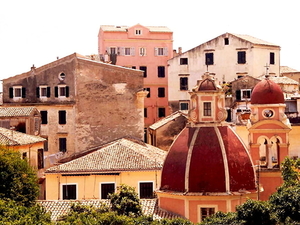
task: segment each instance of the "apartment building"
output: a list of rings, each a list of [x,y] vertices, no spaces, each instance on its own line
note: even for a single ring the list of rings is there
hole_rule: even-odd
[[[3,80],[3,107],[35,107],[39,112],[41,116],[41,123],[38,134],[48,140],[44,146],[45,166],[47,168],[53,165],[62,158],[83,152],[87,149],[97,146],[128,135],[141,139],[143,138],[144,119],[143,114],[145,93],[143,90],[143,73],[140,71],[104,63],[98,61],[90,60],[79,54],[75,53],[38,68],[33,66],[29,72],[14,76]]]
[[[98,37],[98,52],[102,61],[108,62],[114,64],[143,71],[144,83],[144,89],[149,92],[145,100],[144,112],[145,122],[145,128],[162,118],[169,115],[170,111],[168,105],[168,59],[173,58],[173,33],[169,28],[162,26],[143,26],[139,24],[132,26],[120,26],[104,25],[100,26]]]
[[[241,35],[229,33],[225,33],[190,50],[176,56],[168,61],[169,65],[168,84],[168,93],[169,101],[172,111],[181,110],[187,110],[190,108],[189,93],[197,82],[205,72],[211,73],[217,81],[218,85],[222,85],[224,83],[229,83],[237,79],[248,75],[256,78],[265,75],[267,69],[269,76],[280,76],[280,46],[262,40],[248,35]]]

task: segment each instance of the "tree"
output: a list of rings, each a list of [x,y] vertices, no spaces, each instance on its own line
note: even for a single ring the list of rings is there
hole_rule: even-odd
[[[237,206],[237,220],[241,221],[245,221],[244,222],[243,224],[248,225],[254,225],[258,224],[263,225],[269,225],[276,224],[276,222],[272,215],[271,210],[271,206],[268,201],[258,201],[250,199],[248,199],[244,204]]]
[[[12,200],[2,200],[1,198],[0,203],[0,224],[6,224],[23,225],[27,224],[36,225],[48,225],[52,224],[50,216],[50,214],[46,213],[44,209],[40,205],[36,204],[33,205],[29,207],[20,204]]]
[[[142,214],[142,210],[140,202],[138,195],[133,187],[128,186],[124,184],[123,184],[117,189],[119,190],[115,193],[109,194],[109,198],[111,201],[111,208],[112,210],[117,212],[119,216],[120,215],[123,215],[135,217],[143,215]]]
[[[292,221],[300,222],[300,184],[299,179],[300,163],[300,159],[293,160],[287,157],[282,164],[281,168],[282,172],[282,176],[284,181],[283,185],[277,189],[277,192],[271,195],[269,201],[272,206],[272,210],[280,222],[285,223]]]
[[[28,163],[26,159],[21,159],[20,153],[15,151],[2,148],[0,148],[0,199],[10,199],[16,201],[16,202],[25,206],[30,206],[34,205],[39,193],[38,178],[37,180],[36,172]]]

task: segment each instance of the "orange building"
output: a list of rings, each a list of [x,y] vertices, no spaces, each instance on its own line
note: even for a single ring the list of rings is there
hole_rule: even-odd
[[[225,108],[225,95],[223,90],[215,82],[213,76],[208,73],[203,76],[203,80],[199,81],[197,85],[190,94],[191,96],[191,109],[189,113],[189,118],[190,122],[177,137],[170,148],[163,166],[160,189],[157,193],[159,200],[159,207],[163,209],[180,215],[195,223],[200,222],[206,217],[218,211],[229,212],[235,211],[235,207],[245,202],[247,198],[256,199],[257,195],[256,188],[255,170],[249,153],[246,147],[234,130],[225,122],[227,115]]]
[[[264,191],[260,193],[260,200],[268,200],[269,196],[277,190],[275,189],[283,183],[279,166],[283,161],[285,157],[289,156],[289,132],[292,130],[291,125],[285,114],[285,103],[283,92],[279,85],[271,80],[268,77],[261,81],[254,87],[251,98],[251,116],[247,126],[249,133],[249,139],[250,151],[253,162],[257,164],[259,170],[258,175],[259,182],[264,190]]]
[[[118,65],[132,68],[144,71],[144,89],[149,92],[147,97],[145,100],[144,112],[145,120],[145,128],[166,116],[169,115],[168,98],[168,65],[167,60],[173,57],[173,33],[169,28],[161,26],[143,26],[139,24],[131,27],[125,26],[117,26],[101,25],[98,36],[98,51],[101,60],[107,62]]]

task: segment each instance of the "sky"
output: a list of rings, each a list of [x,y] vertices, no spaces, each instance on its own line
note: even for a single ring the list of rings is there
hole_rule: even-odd
[[[39,67],[56,60],[57,57],[62,58],[75,52],[83,55],[96,54],[98,47],[97,35],[101,25],[124,25],[131,26],[139,24],[146,26],[166,26],[173,31],[173,50],[182,47],[183,53],[226,32],[240,34],[247,34],[275,44],[281,46],[281,55],[280,64],[300,71],[300,36],[299,21],[300,23],[298,0],[287,0],[283,1],[275,0],[189,0],[182,1],[164,0],[55,0],[8,0],[0,2],[0,80],[29,71],[32,66]]]

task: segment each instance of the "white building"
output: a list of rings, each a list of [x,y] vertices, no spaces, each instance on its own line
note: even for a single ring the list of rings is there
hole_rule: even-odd
[[[266,73],[266,66],[268,66],[270,76],[280,76],[280,46],[246,35],[240,35],[229,33],[225,33],[184,53],[178,55],[168,61],[169,67],[168,91],[169,103],[173,111],[180,110],[185,110],[189,108],[189,96],[188,91],[191,91],[193,87],[205,72],[208,71],[212,74],[214,74],[216,79],[221,83],[230,82],[236,79],[247,75],[255,77],[259,77]]]

